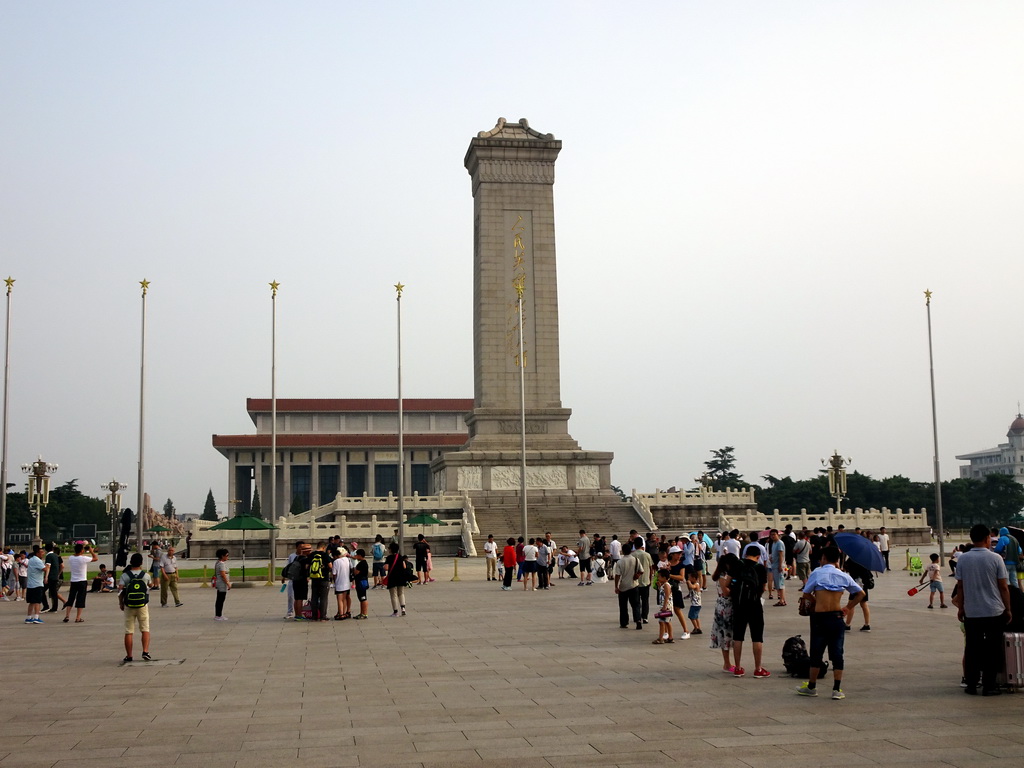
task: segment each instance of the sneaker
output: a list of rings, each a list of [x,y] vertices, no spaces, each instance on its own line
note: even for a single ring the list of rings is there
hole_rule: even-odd
[[[501,589],[504,591],[510,591],[511,589],[511,587],[502,586]]]
[[[929,609],[933,609],[934,607],[934,606],[930,604],[926,607]]]
[[[733,674],[735,670],[735,666],[730,665],[728,668],[723,668],[723,672],[727,674]]]
[[[216,616],[215,615],[214,620],[219,621],[227,621],[228,619],[227,617],[223,616]]]
[[[586,582],[580,581],[577,586],[585,586]]]
[[[151,655],[147,652],[143,652],[142,655],[142,659],[145,661],[152,661],[152,659]]]
[[[133,662],[133,657],[131,656],[127,656],[123,659],[122,663],[129,663]]]
[[[682,632],[678,637],[682,640],[690,639],[691,635],[691,633]]]
[[[401,611],[401,616],[407,616],[405,608],[402,608]]]
[[[393,611],[393,614],[392,612],[391,617],[398,617],[399,615],[398,611]]]
[[[809,682],[805,682],[795,690],[798,694],[798,695],[810,697],[818,697],[818,693],[816,689],[809,686]]]
[[[865,632],[869,632],[872,630],[871,629],[870,625],[865,625],[860,628],[860,631]]]
[[[292,620],[295,618],[293,613],[290,613],[283,617],[283,620]]]
[[[944,608],[942,609],[948,608],[948,604],[943,603],[943,604],[940,605],[940,608]]]
[[[851,631],[852,629],[853,628],[849,625],[846,625],[845,627],[845,631]]]
[[[42,619],[38,617],[33,618],[33,623],[38,624],[42,624],[44,623]]]
[[[762,668],[756,669],[753,675],[756,678],[767,678],[771,676],[771,673],[767,669]]]
[[[34,619],[32,617],[29,617],[25,618],[24,623],[28,623],[30,624],[35,623]]]
[[[698,635],[702,634],[702,630],[700,628],[696,628],[692,630],[690,634]]]
[[[302,622],[306,621],[305,617],[299,616],[295,616],[294,618],[293,616],[293,621],[298,622]]]
[[[832,700],[841,700],[846,698],[845,693],[840,689],[833,689],[831,696]]]
[[[175,602],[175,607],[181,607],[185,604],[181,602],[177,602],[176,604]]]
[[[741,667],[733,667],[733,676],[738,678],[745,676],[745,669]]]

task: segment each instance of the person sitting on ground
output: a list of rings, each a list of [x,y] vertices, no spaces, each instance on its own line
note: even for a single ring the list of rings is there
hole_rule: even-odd
[[[109,575],[105,564],[100,564],[98,574],[91,580],[90,592],[94,593],[103,591],[103,587]]]

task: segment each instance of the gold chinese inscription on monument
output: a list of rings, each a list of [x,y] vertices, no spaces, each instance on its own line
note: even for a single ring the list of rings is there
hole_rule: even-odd
[[[512,241],[512,285],[517,299],[510,302],[507,308],[507,322],[506,345],[516,367],[520,367],[520,319],[523,323],[522,334],[523,341],[522,352],[522,364],[524,368],[528,363],[528,352],[525,341],[526,337],[525,319],[526,315],[525,296],[527,273],[527,252],[524,237],[526,226],[522,215],[518,215],[511,229]],[[522,313],[520,314],[519,302],[522,302]]]

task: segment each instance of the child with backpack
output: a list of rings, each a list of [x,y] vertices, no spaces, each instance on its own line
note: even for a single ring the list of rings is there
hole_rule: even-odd
[[[360,613],[353,618],[357,620],[364,620],[368,619],[368,605],[367,592],[369,584],[368,577],[368,566],[365,559],[365,552],[361,549],[357,549],[354,553],[355,560],[352,578],[352,582],[355,587],[360,606]]]
[[[152,660],[149,653],[150,639],[150,630],[148,608],[150,579],[150,574],[142,569],[143,557],[141,553],[135,553],[131,556],[129,567],[122,574],[120,581],[122,588],[119,594],[119,606],[124,615],[124,646],[126,655],[122,663],[131,663],[133,659],[133,643],[135,627],[138,623],[142,644],[142,660],[147,661]]]

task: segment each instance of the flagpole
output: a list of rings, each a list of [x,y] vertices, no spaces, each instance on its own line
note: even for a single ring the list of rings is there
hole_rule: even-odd
[[[269,283],[272,293],[272,349],[271,372],[271,417],[272,423],[271,438],[271,483],[270,506],[270,523],[276,526],[276,469],[277,447],[277,413],[276,390],[276,296],[280,284],[276,280]],[[270,533],[270,572],[268,576],[268,582],[274,579],[276,547],[277,543],[276,528],[271,528]]]
[[[145,279],[139,283],[141,287],[141,342],[140,365],[139,439],[138,481],[137,496],[137,529],[136,533],[137,551],[141,553],[143,549],[144,505],[144,430],[146,335],[146,323],[147,293],[151,282]]]
[[[528,542],[527,473],[526,448],[526,416],[525,375],[526,361],[524,345],[523,308],[523,301],[524,285],[522,280],[517,280],[514,286],[517,294],[519,337],[520,402],[521,408],[520,420],[521,444],[521,480],[520,484],[521,500],[521,524],[523,540]]]
[[[10,335],[11,315],[11,297],[14,279],[9,277],[5,280],[7,297],[6,308],[4,384],[3,393],[3,416],[2,447],[0,459],[0,544],[6,543],[7,474],[8,462],[8,426],[9,404]]]
[[[929,362],[934,452],[933,456],[934,474],[936,520],[940,563],[945,561],[944,546],[944,533],[939,460],[939,450],[937,432],[937,425],[936,404],[931,321],[930,303],[932,294],[930,290],[925,290],[929,353]]]
[[[396,292],[397,322],[397,402],[398,436],[398,507],[397,511],[399,522],[399,550],[404,553],[405,522],[404,517],[404,436],[402,382],[402,356],[401,335],[402,327],[401,304],[402,293],[405,287],[401,282],[394,285]]]

